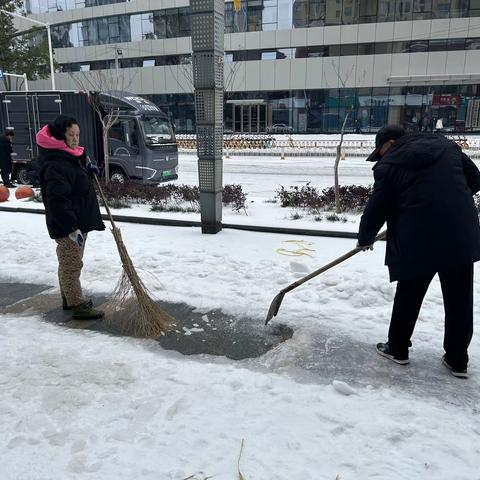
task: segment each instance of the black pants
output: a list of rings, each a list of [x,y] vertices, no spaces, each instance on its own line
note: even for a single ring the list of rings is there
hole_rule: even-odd
[[[11,167],[7,167],[3,168],[2,166],[1,171],[1,175],[2,181],[4,185],[10,185],[11,181],[10,182]]]
[[[438,272],[443,296],[445,315],[444,340],[443,346],[446,353],[446,360],[452,368],[462,369],[466,368],[468,361],[467,350],[473,334],[473,263],[469,265]],[[423,300],[429,286],[435,274],[427,276],[398,281],[397,285],[388,337],[389,346],[397,354],[406,354],[411,344],[410,339],[413,333]]]

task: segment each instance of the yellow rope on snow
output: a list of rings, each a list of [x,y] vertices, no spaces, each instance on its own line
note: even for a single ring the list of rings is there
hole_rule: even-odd
[[[283,243],[295,244],[298,248],[294,250],[290,250],[286,248],[279,248],[275,251],[279,254],[287,256],[308,256],[313,257],[307,252],[314,252],[315,250],[307,247],[314,246],[313,242],[309,242],[302,240],[289,240],[281,242]]]

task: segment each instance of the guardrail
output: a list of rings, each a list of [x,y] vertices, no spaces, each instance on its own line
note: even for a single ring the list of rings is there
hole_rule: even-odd
[[[277,139],[271,136],[224,135],[224,156],[236,155],[249,155],[254,151],[255,155],[288,156],[332,156],[336,155],[338,140],[298,140],[293,138],[283,139]],[[373,138],[358,140],[344,140],[342,146],[342,156],[368,156],[375,147],[375,142]],[[470,156],[475,158],[480,157],[480,139],[449,135],[447,137],[454,141]],[[196,135],[177,135],[177,141],[180,150],[193,153],[196,151]]]

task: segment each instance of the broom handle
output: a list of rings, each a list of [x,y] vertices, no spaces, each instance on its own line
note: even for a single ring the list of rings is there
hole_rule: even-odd
[[[326,271],[335,266],[339,264],[353,256],[359,252],[362,251],[363,247],[356,247],[342,256],[336,259],[297,281],[291,284],[282,290],[282,292],[286,293],[296,288],[306,282]],[[385,238],[387,231],[385,230],[377,235],[374,241],[374,243]]]
[[[93,175],[95,182],[95,183],[99,192],[107,212],[108,216],[113,228],[116,229],[116,226],[113,217],[111,213],[105,196],[98,179],[96,175],[95,174]]]

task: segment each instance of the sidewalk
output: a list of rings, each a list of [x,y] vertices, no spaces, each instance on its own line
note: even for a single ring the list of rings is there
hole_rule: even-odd
[[[261,356],[282,342],[292,337],[293,329],[277,324],[266,327],[260,322],[247,318],[236,318],[225,314],[220,310],[200,311],[185,304],[158,302],[161,307],[176,319],[176,326],[174,330],[157,339],[163,348],[176,351],[185,355],[202,354],[224,356],[233,360],[239,360]],[[45,285],[10,283],[0,280],[0,314],[41,315],[45,321],[60,325],[71,319],[71,312],[61,310],[58,289]],[[87,329],[104,333],[118,335],[114,330],[110,331],[101,321]],[[99,308],[106,301],[106,297],[89,296]]]

